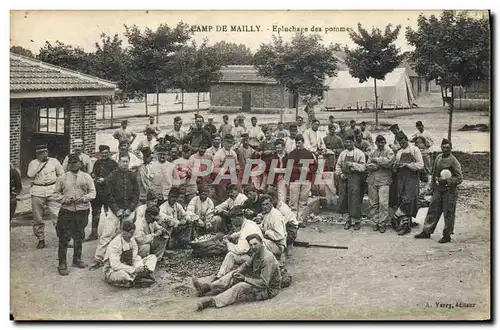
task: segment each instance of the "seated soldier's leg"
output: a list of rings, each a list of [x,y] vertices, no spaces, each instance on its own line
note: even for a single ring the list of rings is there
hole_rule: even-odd
[[[274,255],[275,255],[278,260],[280,259],[281,254],[283,251],[283,249],[277,245],[272,241],[268,239],[264,238],[263,242],[265,247]]]
[[[232,277],[235,271],[232,271],[217,279],[215,276],[212,276],[201,278],[192,277],[193,286],[194,286],[197,292],[197,296],[202,296],[209,295],[213,296],[224,291],[230,287],[232,283]]]
[[[163,256],[165,252],[168,241],[168,239],[162,238],[155,238],[152,244],[150,249],[151,253],[155,255],[158,258],[156,259],[161,259]]]
[[[152,254],[150,254],[142,259],[142,262],[144,266],[145,266],[152,272],[156,269],[156,265],[158,260],[156,256]]]
[[[143,258],[149,255],[150,253],[151,248],[151,244],[143,244],[138,247],[138,255],[142,258]]]
[[[216,276],[218,278],[220,278],[230,272],[235,265],[240,265],[246,261],[250,259],[250,256],[246,254],[243,255],[239,255],[232,252],[228,252],[225,257],[219,270]]]
[[[112,285],[123,287],[130,287],[132,282],[135,279],[126,272],[122,270],[118,271],[111,271],[111,273],[107,276],[106,277],[106,282]]]
[[[255,301],[256,299],[255,288],[251,285],[245,282],[239,282],[213,298],[216,307],[219,308],[227,306],[233,304],[237,302],[242,302]]]
[[[226,290],[230,287],[233,282],[232,281],[232,277],[235,271],[230,271],[230,272],[226,274],[220,278],[215,280],[210,283],[208,283],[209,289],[211,293],[216,294],[220,293]]]
[[[94,259],[101,261],[104,259],[105,252],[107,247],[109,243],[115,236],[120,227],[120,221],[110,209],[107,215],[104,219],[104,221],[102,224],[102,232],[99,238],[97,247]]]

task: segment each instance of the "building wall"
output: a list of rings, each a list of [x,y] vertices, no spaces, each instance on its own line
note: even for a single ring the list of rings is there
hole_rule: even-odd
[[[90,99],[72,99],[70,117],[70,140],[71,142],[79,138],[83,140],[83,151],[91,157],[95,155],[96,149],[96,113],[97,101]]]
[[[55,99],[42,99],[10,100],[10,161],[15,167],[20,169],[24,176],[28,164],[33,158],[33,146],[40,143],[45,143],[50,147],[52,144],[52,151],[51,156],[65,156],[70,150],[69,141],[79,138],[83,139],[84,148],[84,152],[90,155],[91,157],[95,155],[96,147],[96,100],[89,98],[74,98],[69,100],[69,118],[66,122],[69,127],[69,138],[61,135],[41,134],[36,131],[38,104],[46,105],[49,102],[56,102]],[[58,99],[59,104],[68,102],[68,99]]]
[[[251,107],[256,108],[275,108],[288,107],[288,93],[278,85],[254,84],[215,84],[211,86],[210,95],[210,102],[211,106],[242,107],[242,91],[248,91],[251,93]]]
[[[20,168],[20,149],[21,127],[21,101],[11,101],[10,104],[10,161],[16,168]]]

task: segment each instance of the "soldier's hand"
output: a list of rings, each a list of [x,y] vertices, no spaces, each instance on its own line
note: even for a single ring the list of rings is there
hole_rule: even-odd
[[[233,273],[232,277],[236,280],[239,281],[243,281],[245,280],[245,276],[239,273],[235,273],[237,272]]]

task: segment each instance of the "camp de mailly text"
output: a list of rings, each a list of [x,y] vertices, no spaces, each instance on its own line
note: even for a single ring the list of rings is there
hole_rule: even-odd
[[[190,27],[192,32],[259,32],[264,31],[264,28],[260,25],[194,25]],[[308,27],[289,26],[279,25],[272,25],[271,29],[266,30],[279,33],[284,32],[324,32],[326,33],[331,32],[343,32],[351,30],[345,27],[318,27],[314,26]]]

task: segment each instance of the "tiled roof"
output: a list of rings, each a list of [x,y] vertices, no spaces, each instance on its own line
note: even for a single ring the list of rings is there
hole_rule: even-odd
[[[11,53],[10,56],[10,92],[52,91],[110,90],[114,90],[116,86],[114,83],[74,71],[55,66],[33,59],[23,56]]]
[[[276,80],[270,78],[266,78],[258,75],[257,71],[254,66],[250,65],[229,65],[221,68],[222,77],[218,82],[229,83],[240,83],[263,84],[277,84]],[[334,56],[337,60],[337,67],[339,71],[348,70],[348,68],[345,62],[345,54],[342,52],[335,52]]]
[[[226,66],[220,69],[222,76],[219,82],[232,83],[242,83],[265,84],[277,84],[276,80],[268,78],[263,77],[258,75],[257,71],[254,66],[248,65],[234,65]]]

